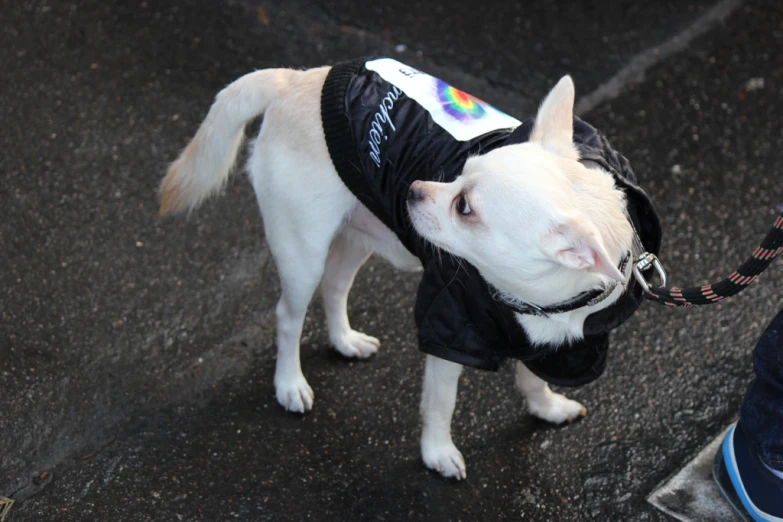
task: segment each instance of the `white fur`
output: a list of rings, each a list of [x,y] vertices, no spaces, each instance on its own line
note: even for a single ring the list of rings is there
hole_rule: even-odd
[[[421,266],[387,227],[368,211],[342,183],[330,160],[320,119],[320,93],[328,67],[299,72],[283,69],[258,71],[242,77],[220,93],[194,138],[171,166],[161,185],[161,214],[191,209],[220,188],[233,167],[247,122],[263,113],[264,120],[247,165],[263,217],[267,240],[280,272],[282,294],[277,305],[277,362],[274,380],[278,402],[289,411],[304,412],[312,408],[314,395],[301,370],[299,352],[304,315],[315,290],[321,286],[331,343],[346,357],[368,358],[379,348],[379,340],[351,329],[346,310],[347,296],[357,270],[373,250],[404,270]],[[501,148],[468,160],[462,175],[452,183],[417,182],[425,197],[408,208],[416,230],[433,244],[472,262],[487,280],[506,294],[545,306],[626,275],[613,268],[631,244],[631,229],[623,212],[624,200],[607,173],[580,165],[571,130],[574,89],[571,79],[565,76],[550,93],[540,108],[530,142]],[[421,446],[424,463],[447,477],[466,478],[464,459],[452,441],[450,429],[461,365],[427,356],[421,408],[423,423]],[[516,374],[517,387],[526,396],[531,413],[557,424],[585,413],[582,405],[550,391],[548,385],[519,363]],[[621,285],[599,306],[545,318],[517,316],[533,341],[559,343],[581,337],[585,316],[616,301],[623,289]],[[457,214],[454,203],[465,191],[473,213],[467,217]]]
[[[517,388],[527,398],[528,409],[532,414],[544,420],[557,424],[572,420],[579,416],[586,416],[586,410],[583,405],[560,394],[553,393],[549,388],[546,382],[534,374],[521,362],[517,360],[515,368],[515,383]]]
[[[453,443],[450,429],[452,417],[455,408],[458,382],[462,369],[461,365],[429,355],[427,355],[421,405],[422,425],[421,450],[423,460],[426,466],[436,470],[446,477],[460,479],[466,478],[466,469],[463,456]]]

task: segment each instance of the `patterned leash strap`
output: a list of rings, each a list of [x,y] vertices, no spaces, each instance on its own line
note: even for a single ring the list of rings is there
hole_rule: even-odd
[[[689,307],[693,305],[703,305],[719,302],[742,291],[758,278],[761,274],[783,250],[783,211],[761,244],[744,264],[726,278],[716,283],[699,287],[692,287],[683,289],[676,287],[667,288],[666,273],[655,255],[646,252],[639,256],[634,265],[634,275],[645,291],[645,297],[669,306],[682,307]],[[658,287],[654,286],[644,277],[643,272],[655,268],[664,286]]]

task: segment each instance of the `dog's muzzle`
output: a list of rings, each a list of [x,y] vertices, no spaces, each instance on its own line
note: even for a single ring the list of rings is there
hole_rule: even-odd
[[[414,181],[411,185],[407,195],[407,199],[408,203],[421,201],[424,199],[424,192],[421,181]]]

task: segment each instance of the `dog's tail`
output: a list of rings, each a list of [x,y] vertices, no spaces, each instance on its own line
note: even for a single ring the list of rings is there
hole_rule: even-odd
[[[249,121],[264,113],[270,103],[295,80],[296,71],[285,69],[270,69],[252,72],[238,79],[220,92],[193,139],[171,165],[159,188],[160,216],[195,208],[211,194],[219,190],[226,182],[231,172],[244,137],[244,128]]]

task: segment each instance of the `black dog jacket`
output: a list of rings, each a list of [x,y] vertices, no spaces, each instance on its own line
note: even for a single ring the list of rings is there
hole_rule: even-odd
[[[399,237],[402,243],[421,260],[425,271],[418,290],[415,315],[421,351],[467,366],[495,371],[507,357],[522,360],[539,377],[558,386],[578,386],[595,380],[604,370],[608,348],[608,332],[626,321],[642,301],[642,289],[632,279],[625,293],[611,306],[588,316],[584,326],[585,339],[566,345],[533,345],[509,307],[493,298],[490,288],[474,266],[450,256],[440,256],[413,230],[405,202],[411,183],[416,180],[452,182],[462,171],[468,156],[485,153],[501,146],[528,141],[534,121],[521,122],[431,76],[390,59],[365,60],[337,64],[329,72],[322,91],[321,108],[323,125],[330,156],[340,177],[357,198]],[[658,253],[661,239],[660,222],[647,195],[638,186],[627,160],[611,148],[605,137],[588,124],[574,118],[574,140],[582,160],[594,161],[613,176],[616,184],[627,195],[628,214],[647,252]]]

